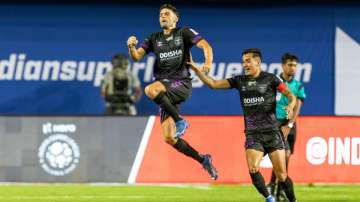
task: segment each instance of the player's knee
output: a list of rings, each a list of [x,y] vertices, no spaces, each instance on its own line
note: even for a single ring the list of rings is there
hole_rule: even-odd
[[[254,166],[249,166],[249,172],[251,173],[255,173],[259,171],[259,168],[257,166],[253,165]]]
[[[280,172],[282,173],[278,173],[277,177],[279,181],[284,182],[285,181],[287,177],[287,173],[285,172]]]
[[[164,139],[165,142],[170,145],[174,145],[176,143],[176,139],[173,137],[169,136],[165,136]]]
[[[286,151],[286,158],[288,159],[290,157],[291,153],[290,151]]]
[[[148,86],[145,87],[144,91],[146,95],[150,98],[152,98],[156,96],[154,91],[152,87],[148,85]]]
[[[150,85],[149,85],[145,87],[144,91],[147,96],[152,99],[154,99],[161,91],[160,89]]]

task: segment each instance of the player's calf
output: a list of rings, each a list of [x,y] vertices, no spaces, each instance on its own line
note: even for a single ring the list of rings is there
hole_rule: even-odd
[[[170,136],[166,136],[165,135],[164,140],[167,144],[172,145],[172,146],[176,144],[177,141],[174,137]]]
[[[204,161],[204,157],[203,156],[199,154],[199,152],[192,147],[184,140],[180,138],[179,138],[173,146],[176,150],[194,159],[200,163],[202,163]]]
[[[292,180],[288,177],[283,181],[279,180],[279,185],[281,186],[290,202],[296,202],[296,199],[294,191],[293,184]]]
[[[287,173],[285,172],[276,172],[276,176],[279,181],[285,181],[287,177]]]
[[[162,129],[164,141],[168,144],[173,146],[174,145],[176,144],[177,140],[174,136],[175,132],[176,132],[175,125],[174,121],[170,118],[166,118],[162,123]]]
[[[258,191],[260,193],[266,198],[267,198],[271,195],[270,194],[267,189],[265,183],[265,181],[263,177],[259,171],[258,171],[254,173],[249,172],[251,173],[250,174],[252,181],[253,184]]]

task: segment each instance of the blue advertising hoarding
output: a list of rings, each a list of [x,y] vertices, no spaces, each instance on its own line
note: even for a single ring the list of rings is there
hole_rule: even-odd
[[[0,6],[0,87],[2,94],[0,101],[0,114],[31,115],[77,115],[102,114],[104,110],[104,103],[99,87],[102,77],[111,67],[109,60],[113,54],[120,52],[127,53],[126,41],[129,36],[134,35],[141,41],[150,34],[160,30],[158,23],[158,7],[140,6],[65,6],[22,6]],[[335,13],[339,8],[306,7],[282,8],[202,8],[180,7],[181,15],[179,26],[188,26],[199,32],[212,45],[214,53],[214,65],[211,75],[218,79],[223,79],[242,72],[241,63],[241,52],[244,48],[257,47],[263,51],[263,70],[279,74],[281,70],[281,55],[287,51],[299,55],[300,61],[296,77],[303,82],[306,89],[307,98],[301,114],[308,115],[334,115],[335,69],[334,65],[336,18],[339,14]],[[192,97],[180,108],[183,114],[237,115],[241,113],[239,100],[236,90],[211,91],[194,77]],[[143,87],[152,80],[151,71],[154,58],[151,54],[138,63],[131,63],[130,68],[132,72],[138,75]],[[145,95],[137,105],[139,114],[145,115],[158,113],[158,109]],[[202,62],[203,58],[201,51],[195,47],[191,49],[197,62]],[[360,8],[353,8],[350,13],[360,17]],[[350,27],[351,34],[360,37],[360,31]]]

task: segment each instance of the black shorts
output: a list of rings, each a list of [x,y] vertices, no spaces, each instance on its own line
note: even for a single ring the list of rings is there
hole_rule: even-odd
[[[160,82],[165,86],[166,90],[166,97],[167,95],[170,100],[172,104],[173,103],[179,111],[180,103],[184,102],[191,94],[192,90],[192,83],[190,79],[178,80],[173,80],[163,79],[161,80],[157,80]],[[166,111],[161,108],[160,109],[160,113],[161,123],[165,120],[170,116]]]
[[[285,148],[286,150],[290,150],[291,154],[295,153],[294,152],[294,148],[296,139],[296,123],[294,123],[294,125],[292,129],[290,131],[288,135],[287,141],[285,141]],[[288,120],[279,120],[279,129],[282,126],[284,126],[288,124]]]
[[[280,131],[278,130],[269,130],[267,131],[263,131],[257,132],[259,131],[250,132],[246,132],[246,136],[245,149],[253,149],[264,152],[264,155],[268,153],[270,153],[276,150],[281,150],[285,148],[283,137]]]

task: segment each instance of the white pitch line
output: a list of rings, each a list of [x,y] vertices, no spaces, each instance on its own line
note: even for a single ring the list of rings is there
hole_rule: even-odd
[[[149,118],[145,129],[143,135],[138,151],[129,175],[128,182],[129,184],[133,184],[136,182],[136,178],[138,174],[145,152],[151,133],[152,130],[155,122],[155,116],[150,116]]]
[[[157,184],[153,184],[149,183],[151,184],[147,184],[145,185],[154,186],[170,187],[179,188],[191,188],[196,189],[209,190],[213,189],[210,185],[206,184],[190,184],[174,183],[165,183]],[[141,185],[143,184],[138,184]]]
[[[75,196],[67,195],[65,196],[12,196],[8,197],[0,196],[1,201],[6,199],[9,200],[50,200],[54,199],[63,200],[85,199],[138,199],[151,198],[155,196],[135,195],[119,195],[109,196],[89,195],[85,195]],[[160,197],[165,198],[172,199],[176,198],[180,198],[182,196],[172,195],[165,195]]]

